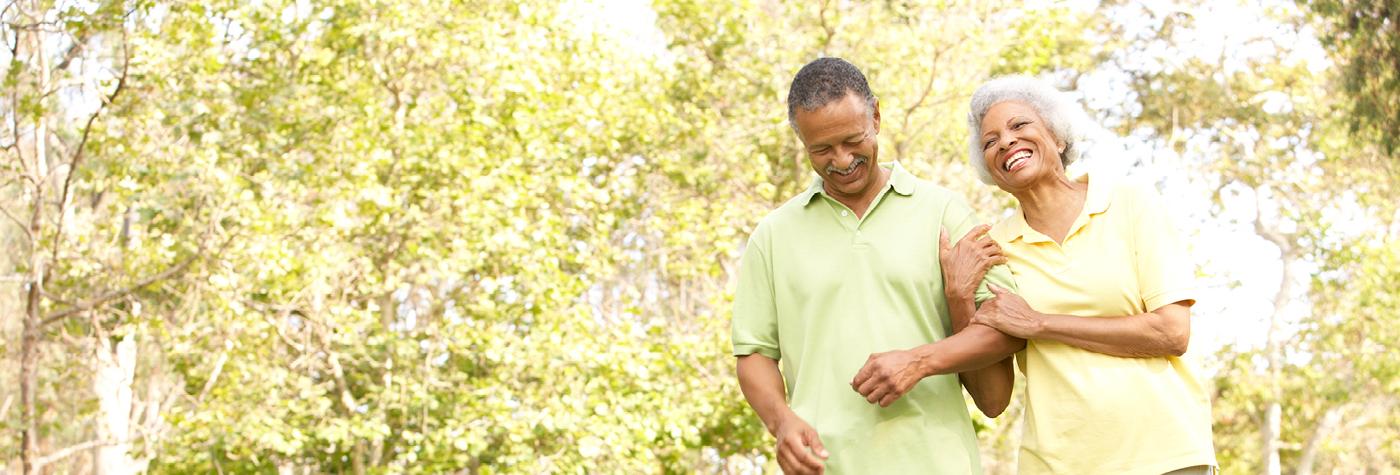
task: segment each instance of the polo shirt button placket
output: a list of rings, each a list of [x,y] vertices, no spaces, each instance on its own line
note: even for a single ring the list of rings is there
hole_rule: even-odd
[[[1057,265],[1058,263],[1061,267],[1055,271],[1056,274],[1063,275],[1069,272],[1072,267],[1073,261],[1067,248],[1068,240],[1067,238],[1064,245],[1056,245],[1056,248],[1058,260]]]

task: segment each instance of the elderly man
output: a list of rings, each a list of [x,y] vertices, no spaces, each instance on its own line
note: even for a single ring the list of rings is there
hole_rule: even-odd
[[[989,353],[988,345],[1004,345],[1007,339],[989,327],[969,323],[978,302],[992,297],[983,280],[1014,290],[1006,266],[954,275],[943,272],[942,262],[1002,263],[1005,259],[961,197],[946,189],[914,177],[898,164],[878,165],[879,104],[858,68],[838,58],[822,58],[805,65],[793,80],[788,97],[789,118],[818,176],[810,187],[765,217],[752,233],[742,259],[733,315],[733,346],[741,387],[747,400],[777,441],[777,461],[786,473],[968,473],[981,472],[975,436],[961,395],[960,380],[983,412],[994,417],[1005,409],[1014,375],[1009,357],[987,367],[975,356]],[[955,248],[948,246],[948,234],[964,237]],[[948,266],[952,269],[987,269],[988,265]],[[931,343],[942,340],[937,352],[928,351]]]

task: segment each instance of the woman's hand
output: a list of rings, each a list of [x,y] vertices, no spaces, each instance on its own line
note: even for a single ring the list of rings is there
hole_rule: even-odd
[[[946,227],[940,231],[939,254],[945,289],[945,296],[950,300],[972,301],[975,297],[975,293],[989,269],[995,265],[1007,263],[1007,259],[998,244],[986,235],[991,226],[983,224],[973,228],[954,246],[950,246]]]
[[[1024,339],[1036,339],[1043,328],[1044,319],[1042,314],[1030,308],[1026,301],[1019,296],[993,284],[988,284],[989,289],[995,294],[994,298],[984,301],[972,320],[972,324],[980,324],[992,327],[1008,335]]]

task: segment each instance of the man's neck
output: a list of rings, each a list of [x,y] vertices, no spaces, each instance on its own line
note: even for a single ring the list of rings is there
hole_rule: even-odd
[[[868,187],[861,195],[848,197],[839,195],[832,193],[830,189],[826,189],[826,183],[822,184],[827,194],[853,211],[858,219],[863,218],[876,197],[878,197],[881,191],[887,186],[892,174],[892,169],[878,166],[874,168],[879,174],[875,186]]]

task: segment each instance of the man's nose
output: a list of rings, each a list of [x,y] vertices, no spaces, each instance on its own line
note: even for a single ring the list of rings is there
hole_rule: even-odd
[[[848,166],[855,161],[855,150],[851,148],[843,146],[836,147],[836,159],[832,162],[837,166],[841,168],[850,167]]]

